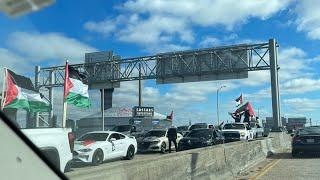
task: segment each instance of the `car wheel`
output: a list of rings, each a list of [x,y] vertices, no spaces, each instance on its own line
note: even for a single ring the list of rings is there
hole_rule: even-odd
[[[166,151],[166,143],[164,141],[161,145],[160,149],[161,153],[165,153]]]
[[[103,161],[103,156],[104,156],[102,151],[103,150],[99,149],[94,152],[92,160],[92,164],[96,166],[102,163]]]
[[[249,141],[249,137],[247,135],[246,139],[247,143]]]
[[[126,160],[130,160],[134,158],[135,154],[135,149],[133,145],[130,145],[127,151],[127,154],[125,158]]]

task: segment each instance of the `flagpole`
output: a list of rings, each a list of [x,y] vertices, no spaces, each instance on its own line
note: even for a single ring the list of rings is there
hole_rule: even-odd
[[[1,106],[1,110],[3,110],[4,106],[5,98],[5,94],[6,80],[7,73],[5,72],[7,72],[7,68],[4,67],[4,69],[3,67],[4,71],[3,86],[2,91]]]
[[[68,68],[67,70],[68,64],[68,60],[66,61],[65,72],[65,79],[64,88],[63,103],[63,112],[62,123],[62,127],[64,128],[66,127],[67,111],[67,103],[65,95],[66,87],[66,82],[67,74]]]

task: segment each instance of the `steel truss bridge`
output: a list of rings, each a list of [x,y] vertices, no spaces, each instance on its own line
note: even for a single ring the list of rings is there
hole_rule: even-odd
[[[271,78],[272,104],[274,121],[276,127],[281,126],[280,116],[278,70],[279,68],[277,61],[277,51],[278,45],[275,39],[270,39],[269,42],[254,44],[244,44],[228,46],[180,51],[158,54],[147,56],[125,58],[113,57],[104,61],[90,63],[74,64],[70,65],[82,73],[89,75],[89,87],[95,83],[103,83],[106,88],[120,87],[120,82],[125,81],[142,80],[155,79],[161,83],[161,79],[172,78],[183,78],[189,76],[199,77],[199,79],[194,81],[202,81],[201,77],[207,75],[232,74],[242,74],[240,78],[246,78],[249,71],[270,70]],[[36,65],[35,72],[35,86],[40,89],[47,88],[49,91],[49,100],[53,102],[52,91],[52,87],[61,87],[64,83],[64,73],[65,66],[48,67],[42,68]],[[233,76],[224,79],[235,79],[239,78],[238,76]],[[228,58],[227,54],[232,54],[232,58]],[[182,79],[180,82],[184,82]]]

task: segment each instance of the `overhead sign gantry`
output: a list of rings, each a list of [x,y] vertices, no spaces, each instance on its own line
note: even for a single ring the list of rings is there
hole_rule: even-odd
[[[190,50],[156,54],[156,55],[127,58],[121,58],[105,51],[105,57],[103,52],[89,53],[92,55],[86,55],[86,63],[70,65],[78,70],[78,71],[89,75],[88,83],[91,89],[104,89],[120,87],[120,82],[125,81],[155,79],[158,84],[177,83],[205,81],[248,78],[248,71],[270,70],[271,79],[272,106],[274,123],[276,130],[281,125],[280,116],[278,71],[279,67],[277,61],[277,49],[278,45],[275,39],[270,39],[269,42],[254,44],[245,44],[208,48]],[[37,65],[36,70],[35,83],[38,88],[48,88],[51,95],[49,99],[53,102],[52,93],[52,87],[63,87],[64,79],[64,66],[41,68]],[[98,61],[89,58],[99,57]]]

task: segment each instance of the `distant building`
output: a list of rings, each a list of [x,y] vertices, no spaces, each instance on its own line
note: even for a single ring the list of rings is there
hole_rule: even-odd
[[[296,117],[294,118],[288,118],[288,122],[287,127],[288,131],[290,131],[294,129],[295,126],[296,130],[298,128],[305,127],[305,125],[307,122],[307,118],[305,117]]]
[[[157,129],[170,127],[172,125],[172,121],[167,121],[167,116],[156,112],[154,112],[154,117],[136,118],[133,117],[133,108],[127,108],[111,107],[113,108],[106,109],[104,113],[105,115],[105,130],[110,129],[117,125],[127,125],[131,124],[136,126],[138,131],[153,129],[157,128]],[[94,114],[90,115],[77,121],[76,122],[76,133],[77,137],[87,132],[102,130],[102,117],[101,112]]]
[[[274,126],[273,117],[266,117],[265,128],[269,129],[273,129]],[[287,124],[287,118],[283,117],[281,117],[282,126],[286,126]]]

